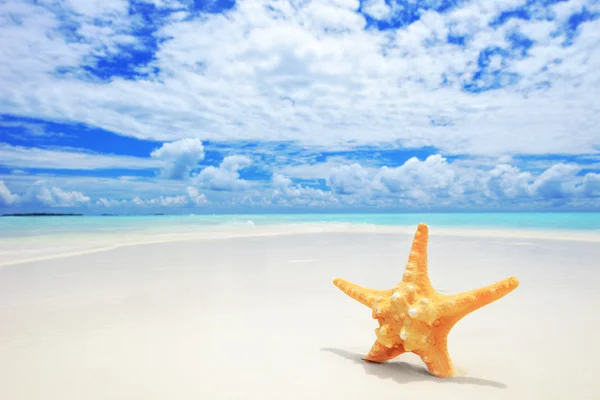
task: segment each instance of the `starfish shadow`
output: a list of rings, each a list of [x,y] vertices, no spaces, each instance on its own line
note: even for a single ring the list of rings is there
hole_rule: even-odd
[[[424,368],[409,363],[403,362],[383,363],[383,364],[364,361],[361,355],[340,349],[332,348],[322,348],[321,350],[333,353],[363,366],[367,374],[375,376],[381,379],[392,379],[400,384],[404,384],[417,381],[429,381],[437,383],[443,383],[466,384],[493,387],[503,389],[508,387],[505,384],[495,381],[478,378],[457,376],[450,378],[439,378],[432,375]]]

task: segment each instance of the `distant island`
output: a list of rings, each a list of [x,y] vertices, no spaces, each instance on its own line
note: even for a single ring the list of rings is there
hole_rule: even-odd
[[[21,216],[28,217],[35,216],[33,217],[40,216],[83,216],[83,214],[69,213],[17,213],[13,214],[2,214],[3,217],[12,216]]]

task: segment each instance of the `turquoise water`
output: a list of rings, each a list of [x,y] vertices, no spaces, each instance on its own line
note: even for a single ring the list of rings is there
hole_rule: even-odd
[[[257,226],[264,226],[278,224],[327,223],[368,224],[390,226],[409,226],[413,227],[422,222],[430,226],[464,228],[556,230],[573,230],[600,231],[600,213],[437,213],[433,214],[259,214],[237,215],[139,216],[26,217],[0,217],[0,237],[29,237],[39,235],[86,233],[136,232],[142,230],[157,230],[175,228],[190,231],[210,227],[229,226],[239,224],[247,226],[251,223]]]

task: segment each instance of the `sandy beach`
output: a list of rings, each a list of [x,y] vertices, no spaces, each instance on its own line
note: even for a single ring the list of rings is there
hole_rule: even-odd
[[[595,310],[600,304],[598,291],[600,248],[597,242],[518,237],[437,236],[432,229],[429,244],[429,272],[434,287],[447,295],[472,289],[515,275],[521,285],[507,296],[459,321],[449,335],[449,351],[459,376],[446,380],[429,375],[419,357],[407,353],[386,364],[370,364],[361,360],[375,340],[376,323],[368,308],[349,298],[331,283],[337,276],[367,287],[386,289],[400,281],[413,238],[411,233],[311,233],[194,240],[134,245],[76,255],[0,266],[0,398],[9,400],[176,399],[305,399],[309,398],[382,399],[596,399],[600,388],[596,365],[600,350],[596,337],[600,322]]]

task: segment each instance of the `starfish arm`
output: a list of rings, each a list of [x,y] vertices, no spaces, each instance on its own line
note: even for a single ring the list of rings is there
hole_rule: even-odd
[[[381,363],[390,360],[396,357],[405,352],[405,350],[402,344],[397,344],[391,347],[387,347],[378,341],[376,341],[367,356],[362,359],[370,362]]]
[[[371,308],[373,308],[379,300],[380,300],[391,295],[391,290],[380,290],[365,288],[339,278],[336,278],[333,282],[336,286],[349,296],[363,304]]]
[[[446,335],[443,335],[443,338],[439,338],[436,343],[426,347],[426,348],[417,352],[417,353],[426,365],[428,371],[432,374],[439,377],[450,377],[456,375],[447,348],[447,342]]]
[[[511,277],[491,285],[459,294],[446,297],[447,300],[445,308],[442,312],[444,316],[448,317],[455,322],[472,312],[503,297],[515,289],[519,285],[519,281],[515,277]]]
[[[419,224],[419,225],[415,234],[404,275],[402,281],[406,283],[414,283],[418,292],[428,297],[431,295],[436,293],[431,284],[428,273],[427,247],[428,241],[428,227],[424,224]]]

